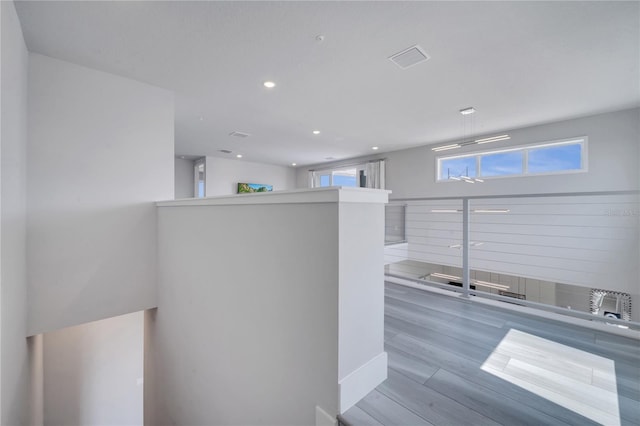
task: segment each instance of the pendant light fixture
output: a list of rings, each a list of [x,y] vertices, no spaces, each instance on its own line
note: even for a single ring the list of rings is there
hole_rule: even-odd
[[[460,110],[462,133],[463,133],[462,142],[444,145],[432,148],[433,152],[437,152],[455,149],[470,145],[491,143],[510,139],[510,135],[506,134],[476,139],[470,139],[474,132],[474,116],[477,110],[473,107],[467,107]]]

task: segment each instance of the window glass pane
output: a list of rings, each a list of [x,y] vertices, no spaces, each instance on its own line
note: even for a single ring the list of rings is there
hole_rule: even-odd
[[[523,173],[523,151],[512,151],[483,155],[481,157],[481,176],[485,177],[514,175]]]
[[[468,176],[469,177],[476,177],[476,156],[471,157],[453,158],[447,158],[440,160],[440,173],[439,180],[446,180],[452,177]]]
[[[326,187],[330,186],[330,176],[328,175],[321,175],[320,178],[320,187]]]
[[[550,147],[537,148],[529,150],[528,159],[528,173],[540,173],[571,170],[579,170],[583,167],[581,163],[582,149],[581,144],[570,144],[572,145],[548,146]]]
[[[202,160],[197,160],[194,165],[195,171],[195,192],[194,196],[198,198],[205,198],[205,179],[206,181],[205,165]]]
[[[336,171],[332,172],[333,178],[333,186],[347,186],[354,187],[358,186],[356,176],[356,169],[351,169],[347,170]]]

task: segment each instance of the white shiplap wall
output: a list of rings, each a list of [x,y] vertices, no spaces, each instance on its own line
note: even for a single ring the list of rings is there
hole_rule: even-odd
[[[508,213],[472,213],[470,241],[483,244],[471,248],[470,265],[472,269],[567,284],[608,289],[638,294],[638,245],[640,210],[638,194],[548,197],[487,199],[470,200],[471,209],[509,209]],[[446,201],[429,200],[409,202],[407,208],[408,259],[417,261],[459,267],[462,263],[461,250],[449,246],[462,243],[461,213],[434,213],[438,209],[461,209],[462,204],[460,200]]]

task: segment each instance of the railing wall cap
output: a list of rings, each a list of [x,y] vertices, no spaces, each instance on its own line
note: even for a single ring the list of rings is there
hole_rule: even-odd
[[[288,204],[313,203],[379,203],[383,204],[387,203],[391,191],[387,190],[336,186],[330,187],[267,192],[262,193],[240,194],[199,198],[193,198],[163,201],[156,202],[157,207],[211,206],[230,205]]]

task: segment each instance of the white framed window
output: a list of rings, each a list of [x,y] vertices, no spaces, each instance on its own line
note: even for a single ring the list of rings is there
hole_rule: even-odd
[[[330,168],[318,170],[309,170],[309,188],[336,186],[349,187],[361,187],[381,189],[385,189],[385,159],[377,159],[363,163],[338,166]]]
[[[348,187],[360,187],[360,171],[364,169],[364,164],[362,165],[315,171],[313,173],[313,187],[345,186]]]
[[[587,136],[496,150],[479,151],[472,153],[436,157],[436,181],[440,182],[451,181],[458,181],[463,178],[487,179],[552,174],[560,174],[582,172],[587,171]]]
[[[194,198],[202,198],[206,197],[206,162],[204,157],[199,159],[195,160],[194,165]]]

